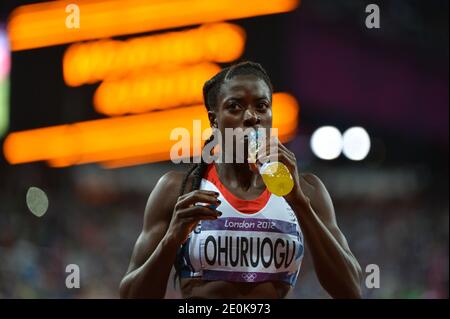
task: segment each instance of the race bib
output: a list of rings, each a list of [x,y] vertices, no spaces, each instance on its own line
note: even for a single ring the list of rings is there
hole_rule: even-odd
[[[220,280],[250,282],[255,282],[273,280],[281,280],[292,282],[295,278],[303,257],[303,239],[296,224],[280,220],[263,218],[259,219],[253,218],[226,217],[210,221],[202,221],[194,231],[195,236],[191,238],[191,255],[193,260],[199,260],[203,278],[207,280]]]

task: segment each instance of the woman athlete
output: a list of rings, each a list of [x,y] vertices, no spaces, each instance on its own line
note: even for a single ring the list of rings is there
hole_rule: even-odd
[[[280,143],[276,143],[278,160],[286,165],[294,179],[294,188],[287,196],[279,197],[269,193],[261,177],[249,163],[204,163],[195,164],[187,173],[169,172],[162,176],[149,197],[144,214],[143,229],[136,242],[128,270],[120,285],[120,298],[164,298],[171,269],[174,265],[183,298],[285,298],[296,282],[303,256],[304,240],[308,244],[317,276],[324,289],[334,298],[360,298],[361,269],[337,223],[331,198],[324,185],[318,177],[309,173],[299,174],[295,155]],[[258,129],[270,129],[272,125],[272,85],[267,73],[259,64],[251,62],[241,62],[221,71],[204,84],[203,93],[211,127],[225,136],[225,128]],[[268,157],[257,159],[262,163]],[[212,141],[212,136],[204,145]]]

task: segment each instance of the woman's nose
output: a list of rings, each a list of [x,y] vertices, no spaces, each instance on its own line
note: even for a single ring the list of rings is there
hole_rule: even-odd
[[[260,124],[260,119],[256,112],[250,109],[247,109],[244,114],[244,126],[253,126],[259,124]]]

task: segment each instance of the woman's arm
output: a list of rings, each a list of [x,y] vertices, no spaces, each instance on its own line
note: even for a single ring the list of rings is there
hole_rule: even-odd
[[[346,240],[337,225],[333,204],[328,192],[323,184],[317,176],[310,174],[299,174],[295,154],[290,151],[275,138],[271,136],[272,145],[267,146],[266,153],[272,155],[259,155],[258,160],[261,164],[268,160],[280,161],[286,165],[294,179],[294,186],[291,192],[284,197],[295,212],[301,224],[305,239],[310,249],[318,278],[321,284],[333,298],[361,298],[361,269],[356,259],[350,250]]]
[[[177,245],[176,241],[171,239],[170,234],[166,233],[170,222],[173,209],[173,204],[176,200],[174,190],[176,190],[177,178],[176,173],[168,173],[161,178],[150,195],[145,209],[143,227],[135,245],[127,273],[120,283],[120,298],[163,298],[165,294],[169,275],[176,255]]]
[[[361,288],[360,284],[362,276],[361,267],[351,251],[345,237],[340,230],[337,224],[333,204],[330,196],[324,185],[318,177],[312,174],[304,174],[300,176],[300,186],[307,200],[301,200],[295,201],[292,205],[301,224],[305,239],[311,252],[315,269],[319,280],[324,289],[334,298],[361,298]]]
[[[178,247],[185,242],[190,233],[200,220],[216,220],[221,213],[217,210],[202,206],[194,205],[199,202],[219,206],[218,193],[204,190],[195,190],[181,196],[178,194],[184,174],[175,172],[171,172],[162,177],[149,197],[145,212],[143,229],[136,243],[128,271],[120,285],[120,297],[125,298],[164,298],[168,279],[173,264],[175,260]]]

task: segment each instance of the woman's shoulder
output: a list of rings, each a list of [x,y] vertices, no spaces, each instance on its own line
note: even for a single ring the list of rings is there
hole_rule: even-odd
[[[144,216],[145,221],[152,222],[166,220],[171,216],[171,214],[180,194],[182,185],[186,176],[186,172],[178,171],[169,171],[160,177],[155,186],[150,193],[146,204]]]
[[[312,200],[317,201],[323,201],[323,200],[327,201],[331,200],[329,193],[325,185],[319,177],[315,174],[308,172],[299,174],[299,179],[302,190],[305,194],[307,196]]]
[[[315,174],[310,172],[306,172],[299,174],[300,180],[300,182],[309,187],[310,188],[316,188],[325,187],[323,183],[319,177]]]
[[[157,183],[152,192],[156,192],[165,198],[170,199],[171,197],[175,201],[179,196],[182,189],[184,182],[184,192],[189,191],[193,177],[191,173],[187,178],[187,171],[177,171],[173,170],[167,172],[161,176]]]
[[[172,170],[167,172],[159,178],[153,191],[157,191],[163,195],[167,196],[174,195],[178,197],[181,190],[182,184],[185,182],[186,186],[192,178],[192,176],[189,176],[186,181],[185,181],[186,177],[186,172],[180,171],[176,171]]]
[[[172,188],[177,186],[181,186],[181,184],[186,175],[186,172],[172,170],[167,172],[163,175],[161,176],[156,185],[161,187],[168,188]]]

